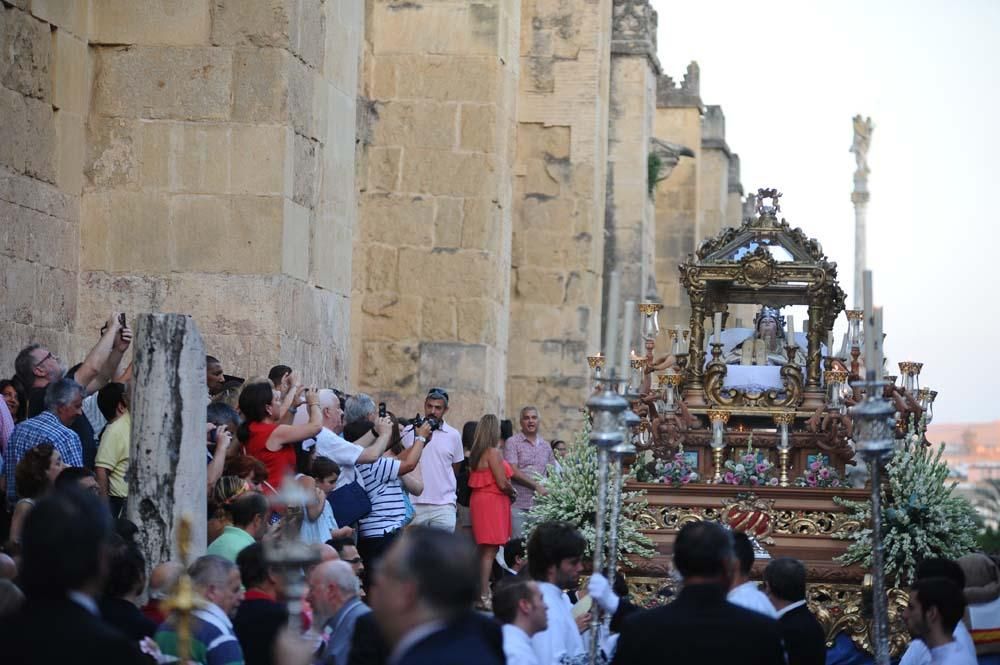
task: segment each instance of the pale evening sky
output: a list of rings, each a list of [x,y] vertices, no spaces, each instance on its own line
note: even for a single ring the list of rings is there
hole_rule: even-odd
[[[782,216],[820,241],[827,255],[838,263],[841,283],[852,306],[853,238],[851,119],[857,113],[872,117],[875,126],[869,158],[868,267],[874,271],[874,302],[884,307],[886,354],[896,375],[898,360],[923,361],[921,384],[938,390],[935,423],[1000,420],[990,383],[1000,376],[998,285],[1000,261],[991,245],[998,242],[994,164],[1000,153],[1000,91],[995,72],[1000,66],[1000,2],[993,0],[837,2],[706,0],[695,2],[651,1],[659,14],[659,56],[664,72],[679,80],[691,59],[700,63],[702,102],[723,106],[729,147],[741,156],[742,182],[747,192],[770,185],[782,191]],[[837,338],[846,325],[842,315]],[[805,312],[793,312],[800,323]]]

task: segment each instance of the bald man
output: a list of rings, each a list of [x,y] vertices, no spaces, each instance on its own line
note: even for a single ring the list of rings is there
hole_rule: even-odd
[[[145,606],[141,608],[142,614],[158,625],[164,621],[166,614],[161,607],[161,604],[169,595],[183,571],[183,566],[178,562],[168,561],[155,566],[150,576],[148,587],[148,594],[149,598]]]

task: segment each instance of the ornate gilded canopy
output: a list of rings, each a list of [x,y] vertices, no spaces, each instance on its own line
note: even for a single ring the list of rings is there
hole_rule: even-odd
[[[807,305],[809,313],[809,327],[807,332],[806,377],[805,393],[817,394],[820,387],[821,345],[845,305],[846,296],[837,281],[837,265],[826,257],[818,241],[809,237],[799,228],[793,228],[783,219],[778,219],[780,193],[774,189],[758,189],[756,216],[747,218],[739,228],[730,228],[703,243],[696,253],[679,266],[681,281],[691,300],[691,341],[687,366],[688,394],[702,389],[706,346],[704,319],[716,312],[726,312],[730,303],[774,306]]]

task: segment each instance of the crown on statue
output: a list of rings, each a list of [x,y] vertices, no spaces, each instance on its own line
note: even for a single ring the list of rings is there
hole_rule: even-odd
[[[757,329],[761,320],[765,318],[771,318],[777,321],[779,333],[784,330],[786,324],[785,317],[781,315],[779,309],[766,306],[762,306],[761,310],[756,314],[754,321],[754,329]]]

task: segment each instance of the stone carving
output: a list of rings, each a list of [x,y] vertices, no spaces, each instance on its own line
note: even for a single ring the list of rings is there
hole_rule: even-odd
[[[859,114],[853,117],[853,142],[850,150],[855,156],[857,166],[855,174],[855,178],[861,175],[866,176],[870,171],[867,160],[867,156],[870,146],[874,126],[870,117],[864,118]]]
[[[673,170],[677,165],[681,157],[695,157],[695,153],[688,147],[678,144],[665,141],[654,137],[650,139],[649,152],[651,156],[655,156],[659,161],[659,170],[657,174],[656,183],[660,182],[669,178]],[[655,182],[650,184],[655,187]]]
[[[659,76],[657,80],[657,108],[695,107],[700,109],[703,105],[700,96],[700,69],[697,62],[692,61],[687,67],[685,75],[680,83],[676,83],[672,77],[668,75]]]
[[[611,53],[641,55],[647,55],[656,73],[660,71],[659,63],[656,53],[658,15],[647,0],[614,0],[612,22],[612,40]]]

